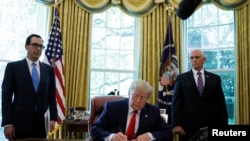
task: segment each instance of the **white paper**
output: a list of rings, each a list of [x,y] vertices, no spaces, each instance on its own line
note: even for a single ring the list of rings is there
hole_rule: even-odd
[[[50,112],[49,108],[48,108],[44,115],[45,125],[46,133],[47,135],[50,131]]]
[[[168,114],[160,114],[163,119],[164,119],[167,124],[168,122]]]

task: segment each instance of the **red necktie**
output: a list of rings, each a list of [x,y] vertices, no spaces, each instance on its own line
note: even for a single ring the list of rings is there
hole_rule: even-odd
[[[130,140],[134,139],[135,128],[135,124],[137,111],[133,111],[133,114],[130,120],[129,125],[127,129],[126,136],[127,134],[128,140]]]

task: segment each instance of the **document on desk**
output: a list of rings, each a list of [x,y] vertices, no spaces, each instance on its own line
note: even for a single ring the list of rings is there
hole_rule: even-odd
[[[160,114],[162,118],[163,118],[166,123],[168,123],[168,114]]]
[[[48,108],[45,113],[44,115],[45,125],[46,133],[47,135],[50,131],[50,112],[49,108]]]

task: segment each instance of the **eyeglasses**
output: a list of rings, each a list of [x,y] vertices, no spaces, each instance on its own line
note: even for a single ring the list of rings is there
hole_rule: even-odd
[[[200,56],[191,56],[190,58],[191,60],[196,59],[198,59],[202,57]]]
[[[40,44],[40,45],[36,43],[31,43],[33,44],[28,44],[30,45],[34,48],[38,48],[43,49],[45,48],[44,45]]]

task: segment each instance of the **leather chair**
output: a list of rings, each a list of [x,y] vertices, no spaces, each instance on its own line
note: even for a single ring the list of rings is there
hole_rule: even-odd
[[[89,133],[90,136],[91,135],[90,133],[93,125],[96,121],[102,112],[104,108],[104,104],[109,101],[113,101],[125,99],[127,97],[116,95],[107,95],[103,96],[96,96],[91,99],[90,115],[88,127]],[[91,141],[91,139],[92,141],[91,136],[87,139],[90,141]]]

